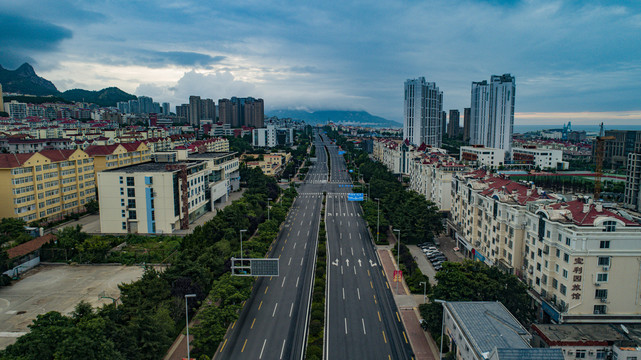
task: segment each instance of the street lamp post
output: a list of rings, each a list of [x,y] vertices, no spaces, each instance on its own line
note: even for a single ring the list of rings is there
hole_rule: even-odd
[[[377,238],[376,240],[378,245],[379,242],[380,225],[379,227],[380,220],[380,199],[378,198],[374,199],[377,201]]]
[[[442,326],[441,333],[440,346],[439,359],[442,359],[443,343],[444,328],[445,310],[445,306],[446,302],[447,301],[443,300],[434,299],[433,301],[441,304],[443,309],[442,320]]]
[[[242,233],[248,231],[245,229],[241,229],[240,231],[239,229],[240,237],[240,255],[241,261],[242,263],[243,255],[243,250],[242,243],[243,239],[242,237]]]
[[[400,230],[396,229],[394,229],[392,230],[398,233],[397,240],[398,245],[397,249],[397,264],[399,272],[400,270]],[[401,281],[397,281],[396,291],[398,295],[398,283]]]
[[[270,208],[269,201],[273,199],[271,198],[267,198],[268,205],[267,209],[268,211],[268,222],[270,219]]]
[[[186,329],[187,349],[187,359],[189,360],[190,358],[190,354],[189,335],[189,329],[188,308],[188,298],[191,298],[196,297],[196,294],[185,294],[185,299],[186,319]]]
[[[420,285],[421,283],[424,287],[424,303],[426,303],[426,283],[428,282],[420,282]]]

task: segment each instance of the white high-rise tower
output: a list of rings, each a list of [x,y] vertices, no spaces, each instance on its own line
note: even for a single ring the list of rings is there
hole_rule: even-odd
[[[470,138],[471,144],[503,149],[507,152],[511,151],[514,117],[515,78],[509,74],[502,75],[492,75],[490,81],[472,82],[471,95]]]
[[[442,143],[441,117],[442,109],[443,94],[439,89],[434,82],[428,83],[423,76],[417,79],[409,79],[405,81],[403,139],[408,139],[410,143],[417,145],[424,143],[436,147],[441,147]]]

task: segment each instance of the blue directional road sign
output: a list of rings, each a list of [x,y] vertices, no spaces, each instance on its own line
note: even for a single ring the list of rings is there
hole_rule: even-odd
[[[343,155],[347,152],[345,151],[340,150],[339,152],[338,150],[338,155]]]
[[[349,173],[353,173],[353,170],[351,169],[349,169]]]
[[[363,201],[364,199],[364,194],[362,193],[349,193],[348,196],[348,201]]]

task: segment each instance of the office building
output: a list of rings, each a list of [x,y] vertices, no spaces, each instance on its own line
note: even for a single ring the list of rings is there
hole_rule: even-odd
[[[82,150],[43,150],[39,152],[19,154],[0,154],[0,198],[5,199],[0,210],[0,218],[20,218],[28,222],[38,220],[54,221],[62,219],[64,215],[84,210],[85,204],[89,201],[95,199],[95,187],[93,159]]]
[[[490,81],[473,82],[471,90],[470,131],[470,143],[473,145],[483,145],[487,147],[499,148],[509,153],[511,149],[513,131],[514,115],[515,83],[515,78],[509,74],[500,75],[492,75]]]
[[[471,108],[464,108],[464,117],[463,136],[463,140],[466,141],[466,142],[470,140],[470,136]]]
[[[458,110],[454,109],[453,109],[449,111],[449,121],[447,131],[448,136],[452,138],[454,138],[458,136],[459,132],[459,126],[460,128],[459,122],[460,114]]]
[[[163,102],[162,105],[162,114],[165,115],[169,115],[171,111],[170,107],[170,103],[166,102]]]
[[[444,309],[443,328],[449,342],[448,347],[454,355],[456,360],[512,360],[521,359],[532,360],[536,359],[557,360],[564,360],[563,352],[559,349],[549,348],[532,348],[530,344],[532,336],[506,308],[499,302],[491,302],[472,301],[468,302],[443,302]]]
[[[416,145],[425,144],[435,147],[441,147],[442,141],[442,130],[441,132],[443,94],[439,89],[434,82],[427,83],[424,77],[416,79],[409,79],[405,81],[404,98],[404,112],[403,139],[407,139],[411,143]]]

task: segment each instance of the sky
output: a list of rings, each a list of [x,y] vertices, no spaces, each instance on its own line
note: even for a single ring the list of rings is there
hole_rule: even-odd
[[[423,76],[444,92],[443,110],[469,108],[471,81],[489,80],[492,74],[510,73],[516,77],[516,124],[558,124],[569,121],[575,124],[641,124],[641,3],[637,1],[515,1],[485,0],[297,1],[239,0],[235,1],[169,0],[152,1],[0,0],[0,65],[11,70],[28,61],[39,75],[51,80],[61,91],[73,88],[97,90],[113,85],[133,94],[152,96],[156,102],[186,103],[190,94],[215,99],[234,96],[263,97],[266,109],[363,110],[392,120],[403,121],[403,84],[406,79]]]

